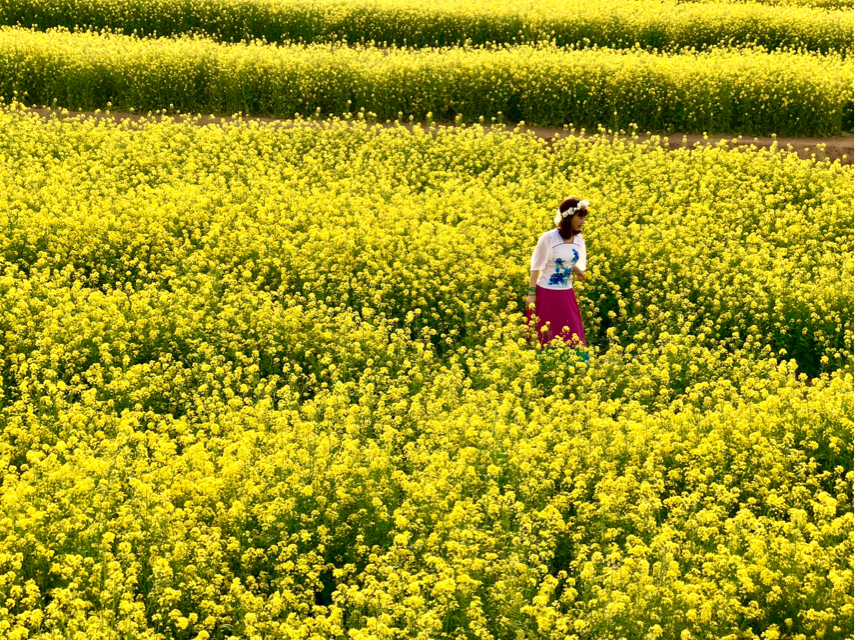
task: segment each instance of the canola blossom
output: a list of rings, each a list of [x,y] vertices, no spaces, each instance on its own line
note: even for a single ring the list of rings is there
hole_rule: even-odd
[[[44,32],[4,27],[0,29],[0,95],[80,110],[102,108],[217,113],[236,113],[290,117],[315,113],[338,115],[363,109],[387,120],[407,116],[476,122],[480,116],[547,126],[607,127],[617,130],[636,125],[642,130],[777,135],[837,135],[852,127],[852,59],[793,51],[766,52],[753,49],[714,49],[705,52],[656,54],[637,49],[566,49],[547,44],[535,45],[406,49],[326,44],[277,46],[261,43],[221,44],[203,37],[141,38],[104,33],[56,31]]]
[[[7,638],[320,638],[789,639],[850,638],[853,609],[853,291],[852,167],[776,151],[702,147],[671,152],[602,135],[553,141],[476,127],[384,128],[342,119],[277,128],[248,120],[220,126],[41,119],[14,106],[0,109],[0,445],[4,471],[0,513],[0,633]],[[593,351],[590,368],[538,354],[522,321],[528,255],[563,196],[581,194],[593,204],[585,229],[589,278],[574,284]]]
[[[237,0],[133,0],[0,0],[0,24],[42,28],[87,26],[96,29],[119,29],[128,34],[169,36],[192,32],[204,33],[220,41],[264,39],[268,42],[345,40],[406,45],[413,47],[551,41],[558,45],[598,46],[657,49],[753,43],[771,50],[788,46],[823,52],[852,53],[852,3],[836,11],[798,7],[767,6],[762,4],[681,3],[644,0],[549,0],[533,3],[498,1],[463,3],[453,0]]]

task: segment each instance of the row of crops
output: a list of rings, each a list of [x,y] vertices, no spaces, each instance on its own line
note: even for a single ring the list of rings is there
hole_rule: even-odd
[[[395,0],[288,0],[277,2],[254,0],[215,0],[211,1],[161,0],[5,0],[0,3],[0,24],[42,28],[86,26],[96,29],[119,29],[128,34],[168,36],[191,32],[203,33],[219,41],[262,39],[270,43],[335,41],[387,43],[417,47],[552,41],[559,46],[578,45],[624,48],[638,45],[648,49],[671,49],[748,43],[771,50],[786,47],[845,54],[852,52],[852,4],[843,1],[838,10],[758,4],[684,3],[656,0],[548,0],[528,5],[497,1],[466,4],[453,0],[415,0],[405,3]]]
[[[555,142],[474,127],[384,128],[337,120],[278,128],[249,121],[223,126],[42,119],[16,108],[0,110],[0,456],[4,472],[0,526],[0,627],[7,638],[402,638],[850,638],[852,617],[853,345],[852,167],[802,160],[794,154],[711,147],[677,151],[599,136]],[[538,357],[521,319],[528,255],[562,197],[583,193],[593,206],[585,228],[590,277],[575,286],[594,354],[590,366]]]
[[[404,118],[476,121],[481,117],[546,126],[627,129],[637,126],[641,131],[833,137],[853,130],[852,7],[776,6],[757,3],[683,3],[652,1],[544,2],[529,6],[510,2],[463,5],[449,0],[405,2],[398,0],[189,2],[174,0],[131,2],[104,0],[3,0],[0,9],[0,95],[38,105],[54,105],[71,109],[156,110],[253,114],[286,118],[298,115],[370,112],[381,120]]]
[[[654,54],[641,50],[585,49],[569,52],[550,45],[504,47],[433,49],[379,49],[374,47],[325,45],[273,47],[261,43],[224,45],[202,38],[144,39],[106,34],[0,30],[0,95],[26,94],[32,102],[88,110],[112,106],[114,110],[179,110],[183,112],[264,114],[285,118],[315,112],[325,115],[364,111],[386,121],[408,116],[472,122],[487,113],[508,121],[559,127],[568,123],[592,129],[602,123],[616,130],[632,127],[657,131],[772,133],[791,136],[836,135],[852,117],[853,76],[851,59],[809,54],[719,48],[696,54]]]

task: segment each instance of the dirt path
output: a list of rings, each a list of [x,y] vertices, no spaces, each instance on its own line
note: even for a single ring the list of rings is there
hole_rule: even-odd
[[[666,141],[669,149],[692,147],[698,142],[715,145],[722,140],[726,140],[730,146],[748,148],[752,146],[768,148],[777,140],[778,149],[794,151],[802,158],[809,158],[813,155],[820,159],[840,160],[842,164],[852,165],[855,152],[855,139],[852,135],[828,138],[782,138],[724,135],[720,134],[705,137],[700,134],[685,134],[673,133],[658,135],[662,144]],[[58,118],[63,119],[81,115],[91,116],[97,119],[112,119],[117,122],[123,120],[138,121],[144,116],[140,114],[69,111],[66,116],[55,110],[34,108],[27,110],[38,114],[45,118],[49,118],[51,113],[56,113]],[[555,136],[564,137],[569,134],[565,129],[525,126],[524,131],[530,131],[541,138],[552,140]],[[199,125],[221,124],[239,119],[232,116],[209,116],[201,116],[195,123]],[[267,117],[245,117],[242,119],[278,124],[287,126],[288,121]],[[150,117],[157,121],[162,120],[165,116],[155,114]],[[187,120],[188,116],[172,116],[179,121]],[[643,142],[652,136],[639,136],[638,141]],[[511,131],[516,125],[506,125],[504,130]],[[421,125],[406,124],[408,129]],[[819,146],[825,145],[824,150]]]

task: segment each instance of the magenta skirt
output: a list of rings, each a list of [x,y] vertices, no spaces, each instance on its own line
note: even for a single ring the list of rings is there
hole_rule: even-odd
[[[544,346],[555,337],[560,337],[565,343],[575,346],[586,345],[583,325],[574,290],[570,289],[558,290],[544,288],[537,286],[535,309],[534,313],[538,319],[536,329],[540,345]],[[530,326],[531,311],[527,309],[526,324]]]

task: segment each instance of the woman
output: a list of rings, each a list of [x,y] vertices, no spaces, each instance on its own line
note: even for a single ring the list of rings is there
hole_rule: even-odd
[[[554,219],[556,228],[543,233],[540,237],[531,257],[531,269],[528,294],[526,302],[528,324],[533,311],[538,320],[536,328],[541,348],[545,346],[555,337],[560,337],[563,342],[574,347],[585,347],[586,343],[582,321],[572,283],[574,277],[580,282],[585,280],[586,258],[585,243],[581,233],[588,210],[589,202],[574,197],[565,200],[561,203]],[[589,360],[585,352],[585,361]]]

